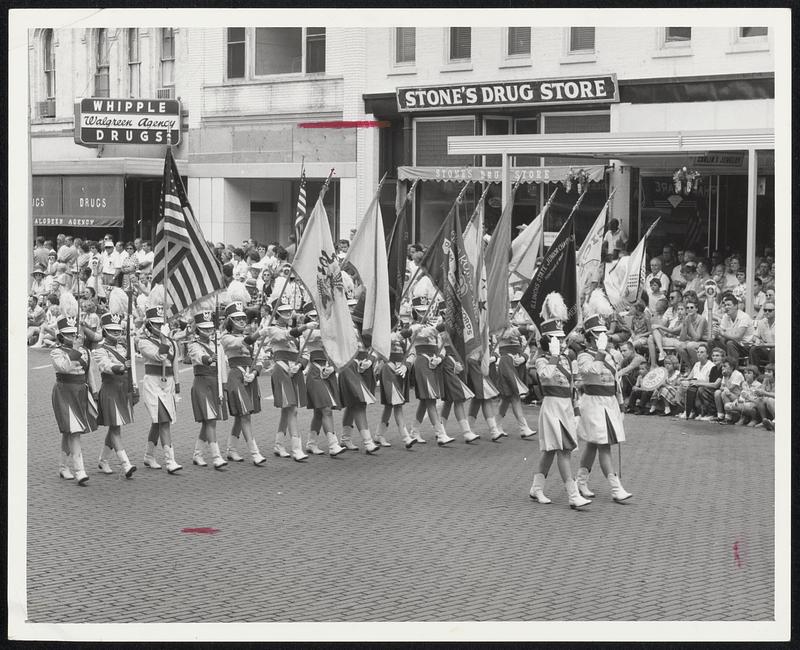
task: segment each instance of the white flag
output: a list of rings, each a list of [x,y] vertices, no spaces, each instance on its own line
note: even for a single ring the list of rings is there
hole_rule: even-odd
[[[535,266],[541,247],[543,216],[546,210],[544,210],[513,239],[511,244],[512,254],[509,266],[511,282],[522,280],[530,281],[535,271]]]
[[[576,254],[578,277],[578,288],[579,302],[591,282],[601,282],[602,263],[601,258],[606,216],[608,211],[609,204],[607,201]]]

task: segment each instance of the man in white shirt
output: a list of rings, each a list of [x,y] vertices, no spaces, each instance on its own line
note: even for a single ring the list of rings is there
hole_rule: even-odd
[[[733,361],[734,365],[738,365],[739,357],[747,353],[750,346],[753,342],[754,330],[752,318],[747,314],[739,309],[739,301],[733,293],[727,291],[722,298],[722,306],[724,313],[719,323],[713,326],[712,332],[716,344],[726,350],[729,358]]]
[[[733,402],[737,400],[745,381],[744,377],[732,363],[731,359],[725,359],[722,363],[722,379],[720,387],[714,392],[714,399],[717,411],[717,422],[721,424],[726,424],[725,411],[725,404]]]
[[[656,278],[660,281],[662,290],[666,293],[669,291],[670,285],[669,277],[661,270],[661,258],[657,256],[651,259],[650,264],[651,273],[645,278],[645,286],[649,287],[652,280]]]
[[[685,285],[683,289],[684,294],[689,291],[693,291],[699,295],[703,289],[703,283],[699,278],[697,272],[697,264],[693,261],[685,261],[682,267],[682,275],[685,279]]]
[[[774,302],[766,302],[763,307],[764,318],[756,321],[754,340],[754,344],[750,349],[750,363],[762,369],[767,362],[774,363],[775,349],[775,306]]]
[[[611,254],[613,259],[617,259],[620,251],[625,249],[627,244],[627,238],[624,232],[619,225],[618,219],[613,218],[608,221],[608,229],[604,236],[602,245],[605,255]]]
[[[103,285],[107,286],[112,285],[117,266],[118,254],[114,247],[113,241],[106,239],[104,242],[104,250],[101,254],[99,263],[102,280]]]
[[[150,241],[146,240],[141,242],[142,249],[136,252],[136,256],[139,263],[139,272],[152,272],[152,269],[154,261],[154,251],[152,250]]]

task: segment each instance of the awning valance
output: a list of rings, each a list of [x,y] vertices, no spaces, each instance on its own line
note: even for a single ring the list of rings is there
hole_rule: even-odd
[[[501,183],[503,176],[501,167],[452,167],[446,166],[424,167],[398,166],[398,180],[416,180],[446,182],[480,182]],[[582,169],[588,176],[590,181],[597,182],[604,178],[605,165],[597,165],[583,166],[567,166],[510,167],[511,181],[525,183],[536,183],[565,182],[571,170],[575,173]]]

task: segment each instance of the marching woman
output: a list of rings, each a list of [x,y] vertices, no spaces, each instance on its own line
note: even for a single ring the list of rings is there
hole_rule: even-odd
[[[61,299],[62,315],[57,322],[57,344],[50,352],[51,361],[56,373],[56,382],[52,392],[52,403],[55,417],[61,436],[61,459],[59,471],[60,478],[67,480],[77,480],[78,485],[85,486],[89,479],[84,466],[80,438],[81,434],[97,430],[96,408],[87,383],[87,373],[90,363],[90,356],[87,350],[77,345],[77,303],[70,294],[64,294],[74,300]],[[74,475],[70,468],[70,460],[76,473]]]
[[[322,456],[325,452],[319,447],[319,438],[321,429],[325,431],[329,455],[333,458],[346,450],[340,445],[336,435],[332,410],[340,408],[340,399],[336,373],[325,352],[319,330],[314,322],[317,314],[312,301],[308,301],[302,308],[307,322],[314,324],[315,328],[308,330],[303,342],[304,354],[308,359],[306,374],[307,408],[313,410],[309,436],[305,449],[312,454]]]
[[[300,358],[297,340],[304,331],[315,328],[317,324],[310,322],[300,327],[292,327],[291,323],[294,310],[293,304],[275,304],[277,311],[275,324],[263,328],[262,335],[269,339],[274,361],[271,377],[274,406],[281,409],[281,413],[273,453],[280,457],[291,458],[299,463],[309,457],[303,452],[301,439],[297,422],[297,407],[306,405],[306,388],[303,370],[304,360]],[[291,453],[287,452],[284,443],[287,433],[291,439]]]
[[[401,435],[402,442],[408,450],[418,441],[410,435],[406,425],[402,406],[409,401],[409,390],[410,368],[414,361],[406,358],[405,338],[399,332],[393,331],[391,337],[391,344],[389,360],[383,363],[380,370],[380,399],[383,409],[379,425],[378,440],[384,439],[389,427],[390,417],[393,416]]]
[[[368,386],[369,379],[365,380],[365,375],[372,372],[373,360],[358,332],[358,326],[354,325],[359,335],[359,349],[357,355],[340,370],[338,378],[339,384],[339,392],[343,409],[343,424],[342,443],[345,448],[351,450],[359,449],[351,440],[351,433],[354,423],[362,438],[365,452],[369,455],[376,453],[380,447],[373,439],[369,427],[366,414],[366,408],[368,404],[374,404],[376,400],[373,393]],[[356,305],[357,301],[349,299],[348,304],[352,310]]]
[[[143,335],[137,340],[137,347],[143,359],[145,371],[141,386],[141,396],[151,420],[146,452],[142,463],[147,467],[154,469],[161,469],[155,457],[155,448],[160,440],[164,452],[166,469],[169,474],[173,474],[183,467],[176,462],[170,431],[171,424],[176,422],[176,399],[177,387],[175,373],[175,366],[177,355],[177,346],[170,336],[169,328],[165,323],[163,306],[165,293],[161,284],[153,288],[148,296]]]
[[[632,496],[623,487],[613,467],[611,445],[623,442],[625,437],[620,408],[621,397],[616,376],[617,367],[612,357],[605,352],[608,341],[605,322],[613,310],[602,289],[595,289],[590,296],[588,314],[583,324],[586,340],[586,349],[578,354],[577,365],[584,389],[579,404],[581,414],[577,433],[587,444],[581,456],[577,480],[578,487],[581,495],[589,498],[595,496],[588,487],[588,475],[598,454],[600,466],[611,487],[612,498],[616,501],[622,501]]]
[[[574,381],[569,359],[563,352],[564,333],[561,325],[569,316],[561,294],[552,291],[545,299],[541,314],[542,318],[540,345],[543,353],[535,359],[535,367],[539,377],[543,397],[538,426],[539,436],[540,459],[530,492],[530,497],[539,503],[548,504],[552,501],[544,495],[543,488],[554,457],[569,498],[569,506],[574,509],[592,503],[580,495],[570,467],[570,453],[577,448],[577,441],[574,408],[572,397]]]
[[[415,357],[413,365],[416,395],[419,401],[415,424],[412,428],[411,435],[418,442],[425,443],[419,432],[426,411],[436,432],[438,445],[443,446],[456,440],[447,435],[436,408],[436,401],[443,397],[442,357],[438,351],[439,334],[445,331],[445,325],[441,322],[433,326],[427,322],[428,302],[424,296],[417,296],[412,301],[412,311],[414,322],[400,333],[407,338],[413,338]]]
[[[468,358],[467,363],[467,384],[474,394],[468,412],[468,422],[473,428],[480,410],[483,414],[484,418],[489,426],[492,442],[497,440],[505,434],[498,426],[495,415],[495,401],[500,393],[490,378],[491,366],[496,361],[495,357],[490,357],[486,375],[482,370],[482,359]]]
[[[247,316],[243,302],[235,301],[227,305],[225,312],[225,330],[220,339],[220,344],[226,356],[228,369],[226,389],[228,413],[234,418],[233,426],[228,438],[226,454],[228,460],[240,462],[244,459],[236,452],[234,440],[238,440],[240,434],[244,437],[254,465],[261,467],[267,460],[260,452],[252,430],[251,414],[261,412],[261,396],[258,378],[261,368],[260,364],[253,365],[254,346],[260,339],[259,332],[246,334]]]
[[[512,322],[510,317],[510,323],[502,332],[498,338],[498,358],[496,364],[495,382],[500,394],[501,402],[499,409],[499,419],[503,418],[509,405],[520,429],[520,434],[523,439],[531,438],[536,435],[536,431],[531,430],[525,418],[522,405],[521,397],[530,391],[524,382],[527,357],[523,344],[531,331],[527,325]]]
[[[472,431],[467,416],[465,405],[466,401],[474,397],[474,393],[462,379],[465,371],[461,358],[453,346],[449,335],[446,331],[442,333],[445,356],[441,364],[443,383],[443,393],[444,403],[441,410],[440,417],[444,426],[447,420],[451,407],[455,413],[465,443],[470,443],[481,437]]]
[[[192,364],[194,377],[191,392],[191,398],[194,417],[201,425],[193,456],[193,464],[203,467],[207,466],[203,453],[206,445],[211,454],[213,467],[219,470],[227,465],[220,451],[216,436],[216,421],[227,419],[226,405],[220,395],[218,380],[218,364],[224,363],[224,359],[218,358],[216,342],[213,337],[215,328],[215,313],[209,310],[198,312],[193,318],[197,337],[189,345],[188,352]]]
[[[99,393],[99,413],[98,424],[108,426],[104,447],[97,466],[105,475],[114,473],[109,462],[116,453],[126,477],[131,478],[137,467],[130,462],[122,444],[121,435],[121,426],[133,423],[133,407],[129,373],[131,365],[129,356],[130,350],[125,346],[124,335],[125,313],[127,309],[127,296],[121,288],[115,287],[111,292],[109,298],[109,311],[101,317],[101,327],[103,335],[102,344],[91,352],[101,374],[101,385]]]

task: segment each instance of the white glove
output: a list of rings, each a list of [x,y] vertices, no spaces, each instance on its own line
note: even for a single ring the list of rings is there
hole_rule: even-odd
[[[398,363],[394,369],[395,373],[402,378],[406,376],[408,368],[405,364]]]
[[[165,323],[161,325],[160,330],[159,330],[161,335],[166,338],[170,336],[170,330],[167,324]]]
[[[331,366],[325,366],[325,367],[321,369],[321,375],[323,379],[325,379],[329,378],[334,371],[334,368]]]
[[[515,354],[512,358],[515,367],[519,366],[525,362],[525,357],[519,354]]]
[[[362,372],[368,369],[372,366],[372,360],[370,359],[365,359],[359,362],[359,368],[361,372]]]
[[[293,376],[299,371],[300,367],[301,367],[299,363],[295,362],[289,362],[288,367],[288,373],[292,376]]]
[[[560,353],[560,349],[561,349],[559,341],[556,337],[551,337],[550,339],[548,348],[551,356],[558,356]]]
[[[597,347],[598,351],[605,351],[607,347],[608,338],[605,332],[601,332],[597,338]]]
[[[430,359],[428,364],[430,369],[434,369],[440,365],[441,361],[441,357],[435,356]]]
[[[253,381],[255,377],[255,373],[249,372],[245,372],[243,376],[243,380],[245,384],[249,384]]]
[[[463,370],[464,369],[462,364],[457,361],[454,361],[454,370],[456,374],[460,374]]]

